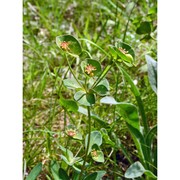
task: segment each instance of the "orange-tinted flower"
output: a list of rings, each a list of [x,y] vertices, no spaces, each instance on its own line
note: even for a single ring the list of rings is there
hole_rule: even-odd
[[[68,136],[71,136],[72,137],[76,135],[76,131],[71,129],[68,129],[70,130],[66,130],[68,131],[66,132]]]
[[[98,155],[96,150],[95,149],[91,151],[91,155],[94,157],[97,157]]]
[[[64,50],[71,50],[69,48],[69,44],[71,43],[63,41],[60,45],[60,47]]]
[[[127,51],[121,47],[119,48],[118,48],[123,54],[127,54],[129,52]]]
[[[94,76],[93,70],[94,71],[97,69],[95,67],[90,64],[89,64],[85,67],[85,71],[88,75],[93,76]]]

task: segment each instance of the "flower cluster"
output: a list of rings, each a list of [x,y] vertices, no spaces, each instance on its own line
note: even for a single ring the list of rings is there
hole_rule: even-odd
[[[96,68],[90,64],[89,64],[85,67],[85,71],[88,75],[93,76],[94,76],[93,70],[94,71],[96,71]]]
[[[69,44],[71,43],[63,41],[60,45],[60,47],[64,50],[71,50],[69,48]]]

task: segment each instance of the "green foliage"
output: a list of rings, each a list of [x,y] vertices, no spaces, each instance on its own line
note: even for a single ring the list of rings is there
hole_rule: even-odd
[[[59,48],[64,51],[70,53],[68,54],[76,55],[80,55],[82,51],[80,44],[77,39],[70,35],[62,35],[64,36],[60,36],[56,37],[56,43]]]
[[[51,161],[51,168],[50,166],[51,170],[54,180],[69,180],[69,178],[65,170],[61,168],[60,168],[59,164],[55,161]]]
[[[70,89],[77,89],[81,88],[81,87],[77,81],[75,80],[77,79],[72,78],[70,79],[64,79],[63,82],[66,87]]]
[[[90,135],[90,142],[89,141],[90,146],[89,144],[88,155],[92,150],[92,146],[95,144],[99,146],[102,144],[102,136],[100,132],[98,131],[92,131]],[[87,150],[88,138],[89,134],[88,136],[87,134],[85,140],[85,146]]]
[[[68,111],[76,112],[78,110],[78,106],[76,102],[74,100],[70,100],[64,99],[61,95],[60,101],[60,105],[61,105]]]
[[[131,179],[139,177],[143,175],[145,171],[145,170],[141,163],[140,162],[136,162],[130,166],[127,170],[125,174],[125,177],[129,179]]]
[[[125,174],[125,177],[129,179],[130,179],[136,178],[141,176],[145,173],[148,177],[154,178],[152,179],[157,179],[157,178],[153,173],[149,171],[144,169],[144,168],[140,162],[136,162],[132,164],[127,170]]]
[[[133,127],[140,131],[140,124],[139,120],[138,113],[136,106],[132,105],[134,104],[126,103],[119,103],[117,106],[117,107],[119,111],[119,112],[124,119],[125,119],[127,123],[131,125]]]
[[[82,105],[86,106],[90,106],[94,104],[95,102],[95,98],[94,94],[90,93],[86,93],[85,91],[79,90],[81,91],[76,92],[74,96],[74,99]]]
[[[38,163],[32,170],[26,179],[27,180],[35,180],[42,170],[42,163]]]
[[[141,22],[140,26],[137,28],[136,33],[139,34],[150,34],[151,32],[151,26],[149,22],[145,21],[146,22]]]
[[[155,61],[157,52],[156,41],[157,5],[155,1],[150,2],[142,1],[133,2],[108,0],[87,2],[78,0],[62,1],[60,7],[58,1],[28,1],[24,0],[23,39],[24,52],[23,71],[24,75],[23,88],[24,105],[23,110],[23,120],[24,179],[33,178],[41,179],[45,178],[50,179],[97,180],[106,178],[113,179],[129,178],[148,179],[156,179],[157,171],[157,107],[156,103],[157,81],[157,62]],[[29,177],[25,175],[30,171]]]
[[[101,73],[101,67],[100,63],[96,60],[90,59],[86,59],[86,60],[81,62],[81,65],[82,71],[90,77],[95,76]]]
[[[114,46],[110,45],[109,47],[111,54],[112,55],[114,59],[116,59],[120,62],[122,62],[126,64],[126,65],[131,67],[133,63],[135,58],[135,54],[133,49],[127,44],[122,42],[118,42],[117,41],[116,46]]]
[[[157,62],[151,57],[147,55],[145,57],[147,62],[148,70],[148,76],[151,87],[156,94],[157,94]]]
[[[105,174],[107,172],[103,171],[98,171],[93,173],[92,173],[85,177],[83,180],[98,180],[102,178]]]

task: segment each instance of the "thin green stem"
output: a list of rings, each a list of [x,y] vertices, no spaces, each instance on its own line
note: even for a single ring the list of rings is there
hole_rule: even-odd
[[[66,56],[66,60],[67,60],[70,71],[75,79],[79,85],[83,88],[82,84],[80,83],[73,71],[71,67],[71,65],[67,57],[67,55],[64,56]]]
[[[108,18],[107,18],[99,33],[98,34],[97,38],[96,38],[95,42],[96,44],[99,39],[103,31],[104,31],[108,21]]]
[[[91,117],[90,110],[90,106],[87,107],[88,113],[88,123],[89,127],[88,132],[88,137],[87,148],[85,154],[83,165],[81,171],[79,178],[79,180],[81,180],[81,178],[83,174],[85,167],[86,162],[88,154],[90,144],[91,132]]]
[[[64,132],[67,124],[66,116],[66,112],[67,112],[65,108],[64,111]]]
[[[95,46],[105,54],[109,57],[111,57],[110,54],[109,54],[103,49],[95,43],[87,39],[82,38],[78,40],[82,41],[86,41]]]
[[[117,97],[118,87],[119,81],[118,80],[120,76],[120,72],[118,72],[118,74],[116,78],[116,88],[115,95],[114,96],[116,100]],[[116,106],[114,106],[114,114],[113,117],[114,115],[113,120],[115,123],[116,117]]]
[[[110,62],[112,63],[106,66],[106,67],[99,77],[94,83],[92,86],[93,89],[97,84],[98,86],[98,84],[105,76],[109,71],[114,64],[114,60],[113,62]]]
[[[126,35],[129,24],[131,15],[135,7],[136,3],[134,3],[134,6],[132,8],[128,17],[128,20],[126,25],[125,30],[123,37],[123,42],[125,42]]]

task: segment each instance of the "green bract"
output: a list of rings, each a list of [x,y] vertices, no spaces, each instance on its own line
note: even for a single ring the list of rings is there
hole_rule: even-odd
[[[110,52],[114,59],[120,62],[122,62],[129,66],[132,66],[135,58],[135,54],[133,49],[128,44],[121,42],[117,42],[115,46],[110,45],[109,48]]]
[[[103,96],[108,94],[109,88],[109,83],[107,79],[105,78],[101,80],[92,90],[98,94],[98,95]],[[89,78],[89,88],[92,88],[92,86],[95,82],[96,79],[95,78],[91,78],[90,80]]]
[[[104,162],[104,155],[102,151],[101,151],[99,146],[96,144],[95,143],[92,147],[91,156],[94,161],[99,162]]]
[[[100,63],[96,60],[87,58],[87,59],[81,62],[81,66],[82,70],[87,76],[91,77],[99,75],[101,72],[101,67]]]
[[[78,107],[77,103],[73,100],[68,99],[64,99],[61,95],[60,101],[59,101],[61,106],[63,106],[66,110],[74,112],[78,111]]]
[[[81,90],[77,92],[76,92],[74,96],[74,99],[81,104],[85,106],[93,106],[91,105],[95,104],[95,98],[94,94],[90,93],[86,93],[85,91]]]
[[[67,126],[65,131],[68,136],[74,138],[72,139],[77,139],[82,140],[82,134],[77,130],[75,126],[70,124],[70,125]]]
[[[95,145],[100,146],[102,143],[102,136],[100,132],[98,131],[92,131],[90,137],[90,143],[88,151],[88,154],[92,151],[94,143],[95,144],[97,144]],[[90,135],[86,135],[85,142],[85,146],[87,150],[88,139],[88,136]]]
[[[63,82],[66,87],[70,89],[80,89],[81,88],[80,84],[75,80],[77,79],[72,78],[70,79],[64,79]]]
[[[74,37],[70,35],[62,35],[64,36],[60,36],[56,37],[56,43],[59,48],[65,52],[69,53],[67,54],[76,55],[80,55],[82,51],[81,45],[80,44],[78,40]]]

